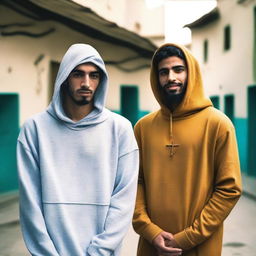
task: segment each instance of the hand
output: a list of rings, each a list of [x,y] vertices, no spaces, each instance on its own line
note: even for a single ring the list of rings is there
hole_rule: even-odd
[[[152,242],[157,251],[158,255],[159,256],[177,256],[182,254],[182,250],[179,248],[175,248],[173,247],[174,245],[177,246],[172,234],[164,231],[154,238],[153,242]]]

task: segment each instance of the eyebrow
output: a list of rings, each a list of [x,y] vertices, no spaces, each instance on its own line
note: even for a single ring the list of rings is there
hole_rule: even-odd
[[[72,73],[76,73],[74,72],[81,73],[86,73],[82,70],[78,69],[75,69],[70,72]],[[101,73],[97,70],[89,72],[90,73]]]
[[[186,69],[186,66],[184,65],[176,65],[171,68],[172,69],[178,68],[182,68]],[[169,70],[169,68],[167,67],[163,67],[158,70],[159,71]]]

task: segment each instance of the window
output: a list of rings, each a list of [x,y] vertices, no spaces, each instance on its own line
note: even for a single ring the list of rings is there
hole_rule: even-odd
[[[208,60],[208,41],[206,38],[204,41],[203,50],[204,62],[206,63]]]
[[[225,95],[224,98],[224,110],[225,114],[229,117],[232,122],[234,122],[234,95]]]
[[[224,50],[226,51],[230,49],[231,47],[231,29],[230,25],[227,25],[224,29]]]

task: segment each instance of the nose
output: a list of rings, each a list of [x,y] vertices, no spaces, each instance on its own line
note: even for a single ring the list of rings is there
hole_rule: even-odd
[[[90,81],[89,74],[86,74],[85,73],[84,78],[81,85],[89,88],[90,86]]]
[[[175,72],[173,70],[169,70],[168,80],[171,81],[175,81],[176,79]]]

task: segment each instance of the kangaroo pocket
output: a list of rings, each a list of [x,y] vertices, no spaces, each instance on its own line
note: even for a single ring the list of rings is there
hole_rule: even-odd
[[[94,236],[103,232],[104,230],[104,226],[109,206],[109,205],[78,203],[71,202],[67,203],[58,203],[48,202],[43,204],[45,221],[47,229],[52,240],[60,255],[65,256],[79,256],[86,255],[87,248],[89,245],[91,240]]]

